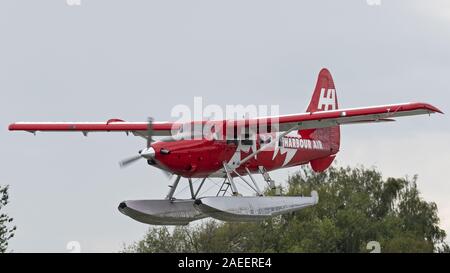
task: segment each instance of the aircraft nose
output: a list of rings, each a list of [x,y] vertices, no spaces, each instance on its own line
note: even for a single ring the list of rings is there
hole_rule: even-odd
[[[150,148],[146,148],[140,151],[140,155],[145,158],[148,159],[154,159],[155,157],[155,151],[153,147],[148,147]]]

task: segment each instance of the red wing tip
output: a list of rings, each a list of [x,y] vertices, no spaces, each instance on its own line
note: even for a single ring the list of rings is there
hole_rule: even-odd
[[[438,108],[430,104],[424,103],[424,107],[427,108],[427,109],[437,113],[443,114],[445,113]]]
[[[8,126],[8,130],[10,131],[14,130],[15,124],[13,123]]]

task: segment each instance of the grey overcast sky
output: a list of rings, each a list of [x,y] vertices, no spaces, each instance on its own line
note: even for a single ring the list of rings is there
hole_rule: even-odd
[[[139,138],[112,133],[91,134],[87,139],[80,134],[60,133],[41,133],[36,136],[27,133],[7,131],[7,124],[16,121],[103,121],[115,117],[133,121],[143,120],[150,115],[159,120],[171,120],[170,111],[177,104],[192,105],[194,96],[202,96],[206,104],[278,104],[283,115],[306,110],[319,70],[327,66],[334,76],[341,108],[413,101],[429,102],[449,113],[450,105],[450,2],[446,0],[382,0],[379,6],[368,5],[366,0],[329,1],[269,0],[129,0],[81,0],[81,6],[68,6],[65,0],[2,0],[0,4],[0,125],[1,160],[0,184],[10,184],[10,199],[7,212],[15,218],[18,230],[10,245],[13,251],[65,252],[68,241],[80,241],[82,251],[119,251],[124,243],[130,243],[143,237],[147,227],[121,214],[117,209],[119,202],[126,199],[161,198],[166,194],[168,182],[163,174],[141,162],[122,171],[118,166],[118,160],[136,153],[145,143]],[[396,123],[345,127],[342,131],[342,147],[337,159],[341,166],[362,164],[368,167],[375,166],[387,176],[419,175],[419,187],[426,200],[437,202],[443,227],[450,233],[450,183],[447,172],[450,164],[450,124],[448,114],[397,119]],[[280,183],[295,169],[274,172],[273,177]]]

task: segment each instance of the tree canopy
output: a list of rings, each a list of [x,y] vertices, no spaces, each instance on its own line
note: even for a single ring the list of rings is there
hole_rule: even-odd
[[[382,252],[450,252],[450,248],[445,241],[446,233],[440,228],[436,203],[423,200],[417,187],[417,176],[412,177],[383,179],[381,172],[363,167],[345,168],[335,166],[322,173],[315,173],[308,168],[303,168],[296,174],[288,178],[287,186],[282,191],[287,195],[309,195],[312,190],[319,192],[319,203],[315,206],[260,222],[252,223],[226,223],[213,220],[206,220],[180,227],[151,227],[143,239],[125,248],[129,252],[369,252],[368,243],[372,241],[378,242]]]
[[[0,185],[0,253],[2,253],[6,252],[8,245],[8,240],[12,238],[14,236],[14,232],[17,228],[15,226],[11,227],[10,226],[13,219],[6,214],[2,212],[2,210],[8,203],[9,196],[8,193],[8,186],[4,186],[4,187]]]

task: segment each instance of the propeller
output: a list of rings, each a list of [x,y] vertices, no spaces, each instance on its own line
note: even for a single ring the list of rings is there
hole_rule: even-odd
[[[142,158],[149,159],[153,159],[155,155],[155,150],[151,147],[151,143],[153,142],[153,119],[154,118],[150,117],[147,120],[147,129],[146,134],[147,138],[146,145],[146,149],[140,150],[138,153],[140,154],[125,159],[119,162],[120,167],[122,168],[126,167]]]
[[[155,151],[151,146],[151,145],[153,141],[153,118],[149,117],[147,120],[147,129],[146,133],[147,139],[146,144],[146,148],[139,151],[137,155],[127,158],[119,162],[120,168],[124,168],[134,163],[143,158],[149,160],[153,160],[155,156]],[[162,170],[162,171],[168,179],[171,179],[173,173],[170,172],[166,170]]]
[[[148,147],[148,148],[141,150],[138,152],[139,154],[125,159],[119,162],[120,167],[122,167],[123,168],[128,166],[133,163],[142,158],[149,160],[153,159],[155,156],[155,151],[152,147]]]

